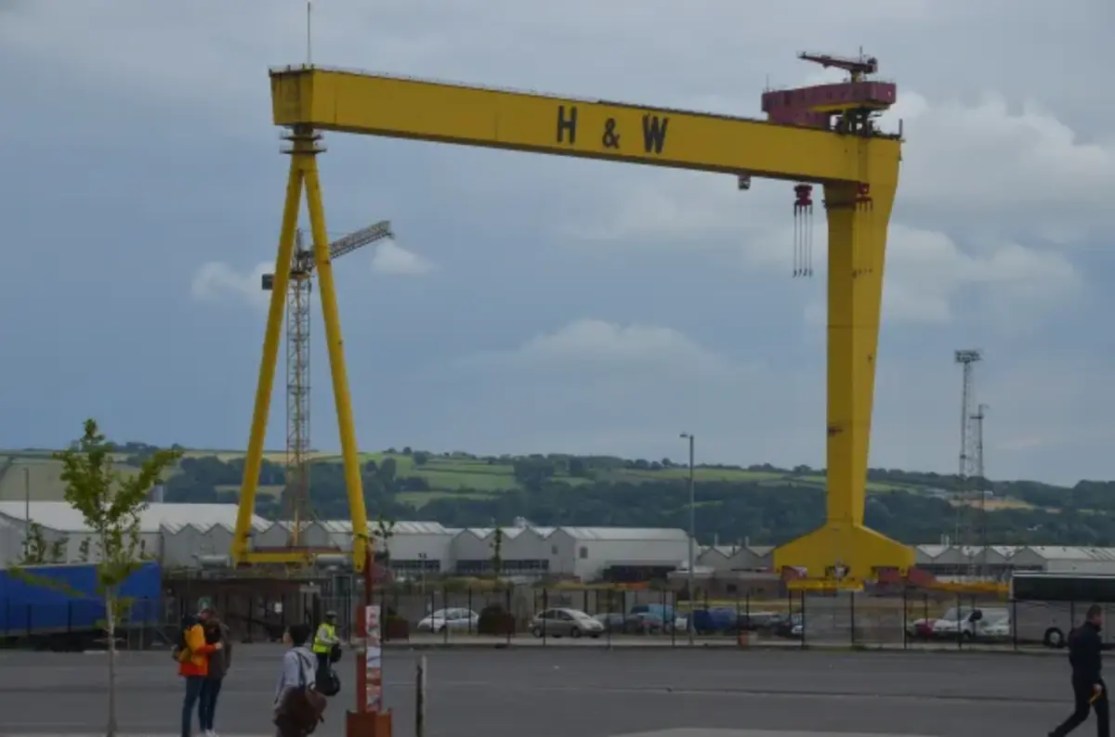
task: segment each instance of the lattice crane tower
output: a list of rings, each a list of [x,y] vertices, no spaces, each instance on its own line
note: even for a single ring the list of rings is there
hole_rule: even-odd
[[[823,526],[775,550],[774,567],[817,579],[831,578],[837,570],[849,581],[869,579],[882,570],[907,571],[914,563],[914,550],[864,526],[865,493],[887,229],[898,183],[902,135],[878,131],[873,118],[896,101],[896,85],[867,77],[879,68],[875,58],[804,54],[800,58],[848,71],[844,82],[763,93],[761,101],[766,120],[575,97],[545,95],[300,65],[270,70],[274,123],[288,130],[291,157],[272,293],[231,557],[237,565],[259,562],[296,562],[296,556],[251,550],[250,521],[259,473],[290,260],[303,184],[308,203],[353,530],[352,561],[358,571],[369,561],[369,535],[326,231],[317,162],[323,130],[721,173],[733,177],[743,192],[755,176],[806,185],[795,189],[794,217],[808,217],[812,210],[812,187],[822,185],[828,237],[827,416],[823,431],[827,438],[827,508]]]
[[[302,525],[312,516],[309,500],[310,476],[309,470],[310,432],[310,374],[311,358],[310,335],[310,302],[315,264],[312,251],[303,247],[303,231],[299,228],[296,232],[287,291],[286,336],[286,362],[287,376],[286,397],[287,421],[285,467],[285,483],[282,508],[292,522],[288,547],[299,547]],[[330,261],[383,239],[394,238],[389,221],[381,221],[340,238],[329,245]],[[274,287],[274,273],[269,273],[262,276],[262,289],[269,292]]]

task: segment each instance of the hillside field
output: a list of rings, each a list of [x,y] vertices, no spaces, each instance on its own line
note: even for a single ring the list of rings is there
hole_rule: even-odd
[[[395,460],[397,478],[421,477],[429,484],[429,490],[400,492],[397,500],[420,508],[432,500],[445,497],[466,498],[482,498],[520,487],[515,478],[511,459],[484,459],[462,454],[429,454],[426,464],[416,465],[413,455],[400,453],[370,452],[361,454],[361,465],[371,460],[379,464],[389,457]],[[0,500],[23,500],[25,493],[25,468],[29,473],[31,500],[54,501],[63,499],[60,462],[52,458],[49,451],[0,451]],[[742,482],[774,487],[790,483],[799,486],[824,487],[824,477],[815,472],[801,474],[788,471],[697,466],[694,479],[699,482]],[[553,479],[574,486],[600,481],[635,483],[669,480],[683,482],[688,476],[688,468],[683,465],[663,468],[618,468],[594,471],[592,479],[559,475]],[[874,494],[902,490],[918,493],[925,490],[915,485],[871,481],[867,489]],[[199,458],[212,455],[225,462],[241,457],[242,453],[224,450],[186,450],[183,457]],[[338,464],[342,461],[337,453],[313,453],[313,464]],[[264,458],[281,466],[285,461],[284,451],[267,451]],[[996,507],[1026,508],[1030,506],[1017,500],[997,500]],[[123,473],[133,473],[136,469],[125,464],[126,454],[117,454],[118,469]],[[279,494],[281,486],[260,486],[260,494]],[[228,484],[217,487],[219,491],[236,491],[238,486]]]

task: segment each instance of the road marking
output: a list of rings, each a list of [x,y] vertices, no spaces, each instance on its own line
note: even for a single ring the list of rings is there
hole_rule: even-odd
[[[854,733],[822,731],[802,731],[798,730],[784,731],[759,730],[718,729],[708,728],[676,728],[664,730],[616,735],[612,737],[933,737],[929,735],[901,734],[892,732],[880,733]]]

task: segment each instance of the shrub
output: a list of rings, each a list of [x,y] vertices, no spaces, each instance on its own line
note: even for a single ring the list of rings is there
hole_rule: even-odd
[[[500,604],[490,604],[482,609],[480,613],[477,628],[479,634],[494,635],[506,635],[515,633],[515,621],[513,615]]]

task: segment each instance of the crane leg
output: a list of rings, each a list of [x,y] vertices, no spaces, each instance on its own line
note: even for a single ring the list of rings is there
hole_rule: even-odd
[[[343,462],[353,533],[353,569],[358,572],[364,569],[369,541],[367,519],[344,353],[342,336],[333,275],[329,252],[328,238],[316,159],[310,155],[303,163],[316,269],[328,350],[339,430]]]
[[[879,568],[892,568],[904,572],[914,565],[913,549],[864,526],[865,498],[877,347],[878,343],[887,228],[896,182],[887,187],[872,183],[871,198],[865,202],[854,183],[825,185],[829,240],[827,424],[827,506],[825,523],[819,528],[774,550],[774,568],[796,567],[806,569],[809,578],[832,577],[834,568],[843,568],[849,578],[861,580],[872,578]]]
[[[236,526],[230,551],[233,565],[243,563],[248,558],[252,518],[262,462],[263,450],[288,287],[293,248],[303,182],[302,168],[299,162],[299,154],[295,153],[291,158],[278,247],[261,359],[251,428],[242,482]]]

